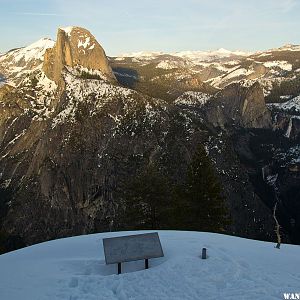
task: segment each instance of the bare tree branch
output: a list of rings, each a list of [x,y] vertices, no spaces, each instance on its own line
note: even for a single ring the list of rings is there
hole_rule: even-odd
[[[279,249],[280,249],[281,242],[280,229],[280,225],[277,219],[276,214],[277,206],[278,202],[276,202],[273,209],[273,217],[275,221],[276,225],[275,228],[275,232],[277,236],[277,243],[276,248]]]

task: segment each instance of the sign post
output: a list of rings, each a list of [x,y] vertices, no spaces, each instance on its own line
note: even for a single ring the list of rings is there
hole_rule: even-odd
[[[145,260],[145,269],[149,269],[149,258],[158,258],[164,256],[162,248],[159,237],[157,232],[153,233],[149,233],[145,234],[133,235],[111,238],[103,238],[103,245],[105,257],[106,264],[118,264],[118,274],[121,274],[121,262],[127,262],[141,260]]]

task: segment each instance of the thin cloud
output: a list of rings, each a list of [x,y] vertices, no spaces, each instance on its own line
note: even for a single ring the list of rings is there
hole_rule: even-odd
[[[43,13],[27,12],[21,12],[19,13],[14,13],[17,15],[33,16],[55,16],[59,17],[64,16],[63,14],[51,13]]]
[[[290,12],[297,4],[297,0],[280,0],[279,2],[278,0],[279,8],[280,9],[285,13]]]

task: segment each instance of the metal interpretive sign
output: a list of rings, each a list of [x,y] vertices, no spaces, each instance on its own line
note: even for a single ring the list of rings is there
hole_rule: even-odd
[[[149,233],[136,235],[125,236],[112,238],[103,238],[103,244],[106,264],[110,264],[126,262],[132,261],[141,260],[145,259],[145,267],[148,268],[148,259],[153,258],[163,257],[164,256],[162,248],[159,237],[157,232],[153,233]]]

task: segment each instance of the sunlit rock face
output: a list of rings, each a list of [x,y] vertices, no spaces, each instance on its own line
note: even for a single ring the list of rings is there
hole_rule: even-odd
[[[67,27],[65,28],[59,28],[57,34],[57,38],[55,46],[52,48],[47,50],[45,54],[43,69],[48,78],[57,82],[61,79],[61,74],[64,67],[82,67],[88,69],[88,70],[99,71],[109,79],[114,80],[115,78],[111,68],[109,65],[105,52],[92,34],[88,30],[78,27]]]

